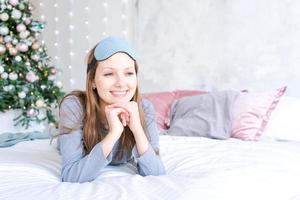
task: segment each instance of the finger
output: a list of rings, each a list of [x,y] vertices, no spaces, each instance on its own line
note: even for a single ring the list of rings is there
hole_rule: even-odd
[[[126,116],[125,114],[126,120],[129,124],[130,120],[130,115],[128,113]]]
[[[122,123],[125,128],[126,125],[126,121],[125,116],[122,112],[120,116],[121,117]]]

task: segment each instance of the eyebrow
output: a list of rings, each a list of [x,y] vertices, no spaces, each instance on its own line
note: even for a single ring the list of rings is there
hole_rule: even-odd
[[[102,70],[109,69],[115,70],[115,68],[108,67],[104,67],[103,69],[102,67]],[[134,68],[134,66],[133,66],[129,67],[123,69],[125,70]]]

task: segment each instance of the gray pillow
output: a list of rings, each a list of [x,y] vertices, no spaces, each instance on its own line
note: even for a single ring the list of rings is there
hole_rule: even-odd
[[[166,134],[170,135],[179,136],[196,136],[213,138],[220,139],[226,139],[230,137],[231,126],[232,116],[232,111],[234,103],[239,94],[239,91],[218,91],[216,92],[212,92],[207,94],[203,94],[195,96],[184,97],[174,102],[171,107],[170,116],[170,126],[166,133]]]

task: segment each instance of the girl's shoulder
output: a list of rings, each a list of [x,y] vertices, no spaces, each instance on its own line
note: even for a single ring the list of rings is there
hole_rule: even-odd
[[[84,110],[80,100],[79,97],[78,97],[74,95],[67,95],[63,100],[60,105],[59,110],[60,119],[64,118],[68,118],[68,119],[74,122],[80,122],[83,120],[84,116]]]
[[[81,103],[80,98],[75,95],[69,95],[65,97],[62,101],[60,105],[60,109],[68,108],[74,110],[79,111],[83,111],[83,105]]]

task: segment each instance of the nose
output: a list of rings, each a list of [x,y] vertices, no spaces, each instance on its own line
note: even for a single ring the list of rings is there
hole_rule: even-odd
[[[116,81],[115,85],[119,87],[121,87],[125,85],[126,84],[125,77],[124,76],[119,74],[119,75],[116,76]]]

